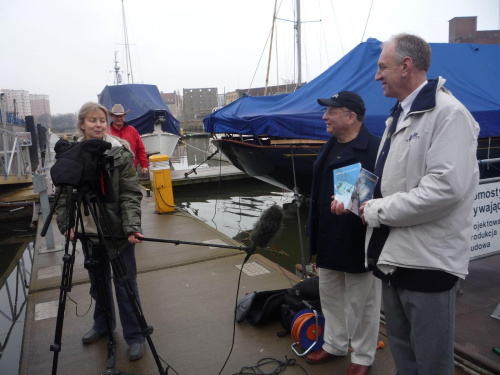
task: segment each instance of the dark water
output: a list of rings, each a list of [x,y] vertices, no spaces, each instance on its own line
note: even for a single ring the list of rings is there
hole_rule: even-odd
[[[18,374],[19,366],[26,309],[33,256],[33,249],[34,231],[29,228],[30,220],[1,223],[0,238],[0,355],[0,373],[5,374]]]
[[[295,265],[302,263],[302,252],[307,265],[309,259],[305,234],[308,206],[303,201],[297,206],[293,193],[273,186],[253,178],[242,180],[224,181],[203,186],[203,191],[177,189],[174,194],[174,200],[176,205],[185,209],[192,214],[226,235],[243,242],[248,239],[248,233],[257,221],[262,211],[275,203],[284,208],[284,218],[282,228],[267,249],[256,251],[292,272],[295,272]],[[178,145],[171,160],[175,169],[184,169],[195,160],[199,164],[210,154],[202,150],[208,150],[210,143],[209,137],[186,139],[184,145]],[[209,166],[215,167],[223,163],[219,160],[211,160],[202,164],[201,168]]]

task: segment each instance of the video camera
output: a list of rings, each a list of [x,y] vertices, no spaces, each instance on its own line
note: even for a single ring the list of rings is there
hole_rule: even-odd
[[[78,189],[87,188],[92,188],[103,198],[105,202],[114,202],[116,199],[109,176],[109,171],[113,169],[114,165],[114,158],[104,153],[111,148],[111,143],[97,139],[90,139],[79,142],[71,143],[64,139],[60,139],[56,144],[54,148],[56,155],[56,161],[50,171],[52,180],[55,186],[59,187],[64,186],[72,186]]]

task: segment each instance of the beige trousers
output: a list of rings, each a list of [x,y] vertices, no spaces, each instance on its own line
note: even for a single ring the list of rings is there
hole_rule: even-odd
[[[351,342],[351,347],[353,351],[351,355],[351,362],[362,365],[369,366],[373,363],[375,355],[379,332],[381,297],[381,281],[373,276],[372,272],[368,272],[356,274],[342,272],[321,268],[319,272],[319,287],[322,310],[325,321],[324,343],[323,349],[331,354],[339,356],[347,355],[349,346],[349,338]]]

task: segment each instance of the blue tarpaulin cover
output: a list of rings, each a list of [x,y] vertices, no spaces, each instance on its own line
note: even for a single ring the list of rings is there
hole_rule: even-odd
[[[381,136],[385,128],[385,122],[390,110],[396,102],[394,98],[386,98],[383,94],[382,85],[374,79],[381,50],[381,41],[371,38],[356,47],[336,63],[316,78],[293,93],[273,96],[257,97],[244,96],[208,116],[203,120],[205,131],[212,133],[234,133],[248,135],[265,135],[294,138],[329,139],[322,116],[323,107],[317,103],[317,98],[328,98],[338,92],[346,90],[357,92],[364,100],[367,109],[365,123],[372,133]],[[499,136],[500,130],[500,45],[431,43],[432,61],[428,78],[436,78],[440,76],[446,79],[445,87],[468,108],[480,125],[480,137]]]
[[[180,126],[179,122],[172,114],[163,100],[159,91],[156,85],[142,84],[123,84],[125,85],[106,86],[98,97],[99,103],[103,105],[109,110],[116,104],[122,104],[125,110],[130,110],[126,117],[126,122],[135,127],[139,134],[146,134],[154,131],[154,122],[162,116],[165,120],[161,127],[163,131],[178,135],[180,136]]]

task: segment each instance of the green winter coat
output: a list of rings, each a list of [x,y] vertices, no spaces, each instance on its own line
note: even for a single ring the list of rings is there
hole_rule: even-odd
[[[111,230],[117,241],[120,248],[128,244],[127,238],[131,233],[138,232],[142,233],[141,224],[141,209],[140,204],[142,197],[141,189],[136,177],[136,170],[133,163],[133,153],[127,148],[128,144],[121,140],[107,134],[104,140],[112,144],[112,148],[105,153],[114,158],[114,166],[109,172],[110,177],[116,198],[116,202],[102,204]],[[68,201],[73,187],[62,187],[61,195],[56,205],[55,212],[57,216],[57,224],[60,232],[64,234],[68,228]],[[94,224],[91,216],[84,218],[84,228],[87,233],[96,233]],[[100,212],[98,216],[104,235],[108,234]],[[84,211],[82,206],[82,215],[84,215]],[[80,224],[78,232],[81,232]]]

